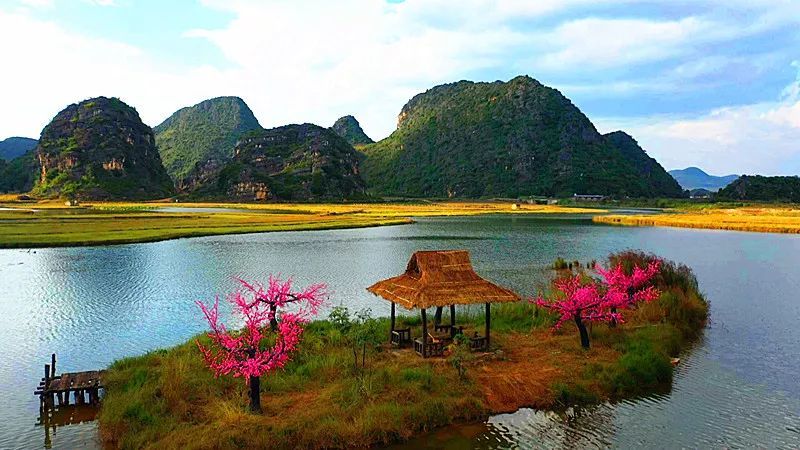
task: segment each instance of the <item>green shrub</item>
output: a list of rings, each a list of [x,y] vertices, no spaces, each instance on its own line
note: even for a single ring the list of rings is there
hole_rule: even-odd
[[[672,380],[672,366],[668,355],[655,347],[650,341],[639,339],[632,339],[627,350],[603,375],[605,382],[613,396],[624,396],[637,395],[652,391],[660,387],[669,385]]]

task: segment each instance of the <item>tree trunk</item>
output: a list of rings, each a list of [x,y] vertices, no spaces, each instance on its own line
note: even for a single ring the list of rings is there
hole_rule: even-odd
[[[441,325],[442,318],[443,312],[443,307],[439,306],[437,306],[435,312],[435,325]]]
[[[260,377],[253,376],[249,376],[248,379],[249,386],[250,406],[250,411],[254,413],[261,413],[262,411],[260,400]]]
[[[270,320],[270,327],[272,332],[276,332],[278,324],[277,319],[276,312],[277,308],[275,304],[270,304],[271,319]]]
[[[368,344],[364,343],[362,349],[362,370],[365,369],[365,363],[366,349],[367,345]]]
[[[580,335],[581,344],[584,349],[589,349],[590,347],[589,337],[587,329],[585,325],[582,320],[580,313],[574,316],[574,320],[579,331]]]
[[[609,327],[611,328],[615,328],[617,326],[617,322],[616,319],[612,318],[609,323]],[[611,307],[610,309],[611,313],[615,313],[617,312],[617,308],[615,307]]]

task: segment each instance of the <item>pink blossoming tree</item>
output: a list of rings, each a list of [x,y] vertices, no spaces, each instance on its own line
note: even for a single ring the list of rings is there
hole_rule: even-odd
[[[643,301],[647,302],[656,299],[660,294],[654,286],[646,286],[659,271],[661,266],[661,261],[657,259],[650,262],[644,267],[634,266],[630,273],[626,273],[625,268],[621,263],[607,270],[600,266],[594,268],[607,287],[607,295],[617,298],[610,306],[611,312],[615,313],[618,308],[626,308]],[[613,317],[610,322],[610,326],[616,326],[617,320]]]
[[[586,328],[586,322],[607,322],[611,324],[622,323],[623,317],[619,310],[630,308],[641,301],[652,301],[661,294],[654,286],[645,286],[659,270],[660,262],[656,261],[645,268],[636,267],[630,275],[626,274],[623,267],[619,265],[610,270],[596,269],[601,278],[599,281],[579,273],[555,280],[554,287],[558,294],[552,299],[537,298],[534,302],[539,306],[556,312],[558,317],[553,329],[558,329],[566,322],[573,320],[579,332],[582,347],[588,349],[590,345],[588,332]]]
[[[206,363],[214,372],[215,376],[229,375],[246,378],[249,386],[250,408],[252,412],[260,412],[260,376],[285,366],[300,342],[304,325],[314,316],[327,298],[326,285],[314,284],[302,290],[294,290],[291,278],[286,280],[270,276],[268,285],[252,284],[239,280],[243,288],[226,297],[234,307],[234,313],[243,318],[244,326],[241,330],[231,331],[219,320],[219,296],[211,307],[197,301],[211,329],[207,336],[211,339],[211,345],[205,346],[198,340],[197,345]],[[283,309],[291,303],[294,307],[291,312]]]

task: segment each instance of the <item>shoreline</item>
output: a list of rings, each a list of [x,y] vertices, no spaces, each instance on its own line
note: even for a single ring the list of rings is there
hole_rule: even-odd
[[[767,208],[739,208],[735,209],[712,209],[698,212],[681,210],[654,215],[623,215],[615,214],[592,216],[592,222],[601,224],[619,226],[640,226],[681,228],[768,233],[795,234],[800,233],[800,210]]]
[[[271,232],[352,229],[415,223],[412,217],[466,216],[489,214],[594,214],[602,211],[595,209],[532,205],[523,205],[513,209],[511,203],[466,202],[410,204],[262,204],[186,203],[176,205],[159,203],[97,203],[81,208],[68,208],[51,202],[33,205],[27,204],[16,209],[0,211],[0,248],[31,249],[61,247],[77,247],[154,242],[193,237]],[[219,212],[204,212],[188,211],[194,208],[216,208]],[[187,212],[161,211],[162,208],[186,208]]]
[[[498,306],[493,314],[493,348],[467,361],[466,377],[460,376],[451,357],[422,359],[410,350],[397,350],[385,344],[370,352],[365,370],[354,370],[351,350],[330,322],[320,319],[308,325],[299,354],[284,370],[262,377],[262,415],[249,414],[243,380],[230,377],[215,378],[203,364],[193,338],[181,345],[115,361],[107,371],[107,392],[97,419],[100,438],[106,448],[179,447],[190,445],[199,448],[253,447],[294,448],[349,448],[398,443],[447,425],[470,423],[523,408],[554,409],[575,405],[634,398],[670,388],[674,369],[669,359],[688,349],[702,333],[707,317],[707,306],[691,274],[676,266],[665,273],[662,298],[629,312],[627,323],[614,329],[599,324],[591,330],[592,346],[588,351],[580,348],[575,329],[567,327],[557,332],[550,331],[553,318],[526,302]],[[480,314],[464,315],[461,320],[467,328],[482,326]],[[401,316],[401,322],[413,327],[419,325],[417,316]],[[380,318],[379,335],[388,335],[388,318]]]
[[[32,249],[98,247],[161,242],[191,238],[217,236],[252,234],[273,233],[299,231],[317,231],[370,228],[403,225],[410,225],[416,223],[412,218],[396,219],[359,224],[336,224],[317,226],[311,222],[292,228],[278,228],[259,230],[235,230],[215,232],[206,232],[189,233],[142,238],[111,240],[80,242],[54,243],[33,246],[21,244],[7,244],[0,241],[0,250],[7,249]]]

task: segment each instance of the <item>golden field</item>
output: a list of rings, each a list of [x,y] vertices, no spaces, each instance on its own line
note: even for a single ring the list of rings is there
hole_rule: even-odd
[[[788,233],[800,233],[800,209],[788,207],[779,208],[773,207],[759,207],[716,208],[677,210],[667,212],[663,214],[643,215],[605,215],[592,217],[594,222],[608,224],[636,226],[661,226],[763,232]]]
[[[508,202],[446,202],[339,204],[272,204],[133,202],[92,202],[76,207],[66,207],[62,201],[18,202],[15,195],[0,197],[0,248],[16,248],[115,244],[156,241],[185,237],[263,232],[353,228],[413,223],[410,217],[438,216],[459,216],[502,213],[508,214],[591,213],[602,212],[596,209],[572,208],[549,205],[520,205],[515,208]],[[195,211],[169,211],[169,207],[192,208],[225,208],[223,212]]]

